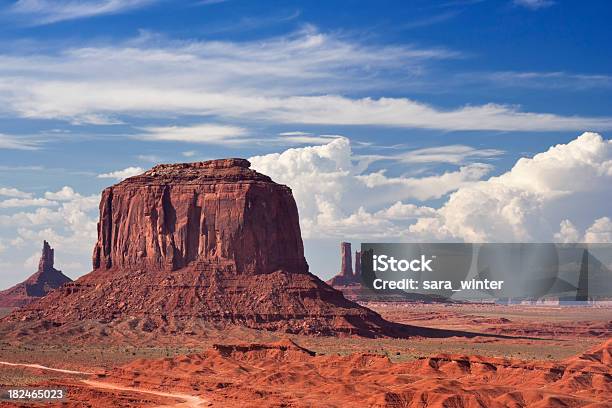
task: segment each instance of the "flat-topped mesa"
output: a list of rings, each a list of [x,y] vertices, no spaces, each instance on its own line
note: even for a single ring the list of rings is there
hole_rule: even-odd
[[[250,169],[248,159],[223,159],[195,163],[159,165],[140,175],[129,178],[104,190],[102,194],[98,227],[98,238],[93,255],[93,269],[152,269],[175,270],[191,264],[219,264],[237,274],[260,274],[283,270],[294,273],[307,273],[308,267],[304,257],[297,208],[290,189],[286,186],[275,183],[268,177]]]
[[[93,256],[94,271],[0,320],[17,324],[65,326],[76,334],[83,321],[92,320],[103,324],[124,321],[143,323],[136,330],[170,333],[205,324],[245,326],[251,328],[307,334],[332,335],[355,334],[365,336],[404,335],[405,330],[383,320],[380,315],[348,300],[308,271],[300,231],[297,207],[290,189],[250,169],[248,160],[228,159],[198,163],[161,165],[104,190],[101,198],[98,237]]]
[[[157,185],[180,182],[187,184],[195,184],[216,182],[256,181],[271,182],[271,179],[267,176],[250,169],[250,163],[248,160],[239,158],[228,158],[201,162],[187,163],[163,164],[157,165],[143,174],[131,177],[118,184],[120,186],[126,184],[132,185],[137,184]]]

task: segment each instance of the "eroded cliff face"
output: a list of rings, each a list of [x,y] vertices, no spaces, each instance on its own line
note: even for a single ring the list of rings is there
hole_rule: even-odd
[[[118,326],[125,324],[131,330],[170,332],[196,326],[203,322],[223,325],[230,324],[270,330],[319,335],[355,334],[366,336],[385,335],[399,330],[372,311],[345,299],[340,292],[330,287],[309,272],[304,255],[296,204],[288,187],[274,183],[270,178],[249,169],[249,162],[242,159],[226,159],[198,163],[161,165],[104,190],[101,200],[97,242],[93,254],[93,271],[4,319],[9,324],[39,324],[45,327],[65,327],[68,332],[78,333],[85,321]]]
[[[306,273],[308,269],[304,256],[296,204],[288,187],[274,183],[267,177],[249,169],[250,162],[240,159],[227,159],[192,164],[160,165],[139,176],[133,177],[103,191],[101,203],[98,241],[94,248],[93,269],[128,268],[144,267],[176,270],[195,262],[224,263],[237,274],[262,274],[284,269],[293,273]]]

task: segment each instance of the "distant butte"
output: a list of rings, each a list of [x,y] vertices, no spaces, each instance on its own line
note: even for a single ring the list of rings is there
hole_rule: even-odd
[[[355,267],[353,273],[352,260],[351,243],[347,242],[341,242],[340,246],[341,252],[341,271],[335,276],[326,282],[333,287],[359,286],[361,282],[361,251],[355,251]]]
[[[49,322],[56,326],[89,320],[108,323],[126,320],[137,322],[147,331],[166,331],[168,327],[192,327],[195,322],[210,322],[216,325],[236,324],[251,328],[320,335],[354,334],[371,337],[388,335],[396,326],[372,311],[346,299],[340,292],[327,285],[311,273],[305,259],[296,203],[289,187],[275,183],[269,177],[250,169],[250,163],[243,159],[223,159],[195,163],[159,165],[144,173],[127,179],[104,190],[101,197],[98,239],[93,252],[93,271],[41,300],[6,317],[5,321]]]
[[[0,307],[22,307],[36,300],[45,296],[50,292],[68,282],[73,282],[70,278],[66,276],[60,271],[54,268],[54,251],[50,246],[48,242],[44,240],[41,258],[40,258],[38,270],[26,280],[6,290],[0,292]]]

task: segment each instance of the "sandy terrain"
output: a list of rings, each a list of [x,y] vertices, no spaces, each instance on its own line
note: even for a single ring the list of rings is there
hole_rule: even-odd
[[[203,325],[190,334],[175,333],[166,335],[127,330],[128,325],[119,323],[117,327],[101,327],[91,322],[82,322],[82,336],[67,344],[67,332],[52,328],[43,333],[29,333],[21,338],[4,338],[0,343],[0,360],[11,364],[0,365],[0,386],[62,386],[70,391],[70,406],[104,406],[112,404],[129,407],[167,406],[282,406],[475,407],[610,407],[612,391],[611,329],[612,308],[572,308],[478,305],[367,304],[386,318],[404,323],[446,330],[456,335],[435,338],[417,337],[408,339],[340,337],[291,336],[236,327],[222,329]],[[222,347],[214,344],[244,344],[240,347]]]

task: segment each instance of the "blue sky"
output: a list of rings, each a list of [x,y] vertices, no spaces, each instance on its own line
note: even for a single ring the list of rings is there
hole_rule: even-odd
[[[572,2],[547,0],[337,1],[87,0],[24,0],[1,2],[0,17],[0,287],[17,282],[33,270],[41,240],[47,238],[57,249],[58,266],[74,277],[88,271],[95,230],[97,198],[102,188],[160,162],[192,161],[231,156],[253,158],[254,167],[293,187],[300,211],[308,259],[314,272],[326,278],[338,270],[338,241],[405,240],[590,240],[607,241],[610,237],[609,186],[612,158],[609,136],[612,128],[612,55],[609,51],[611,6],[608,1]]]

